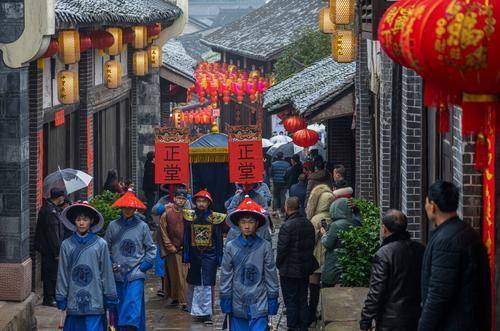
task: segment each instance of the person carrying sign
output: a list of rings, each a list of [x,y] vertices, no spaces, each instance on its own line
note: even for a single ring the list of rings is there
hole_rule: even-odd
[[[106,320],[105,313],[106,309],[114,310],[118,300],[108,246],[105,240],[95,234],[102,229],[104,221],[103,216],[92,207],[86,204],[75,204],[62,211],[62,222],[70,231],[74,232],[68,239],[64,240],[61,246],[56,288],[56,296],[57,306],[60,310],[67,311],[64,326],[64,331],[90,330],[97,331],[106,331]]]
[[[145,331],[146,326],[145,319],[144,284],[146,273],[153,265],[156,253],[156,249],[151,236],[148,225],[134,213],[139,209],[145,210],[146,206],[138,199],[132,191],[128,191],[111,206],[122,208],[122,217],[110,223],[105,234],[105,238],[110,248],[114,274],[118,295],[120,300],[117,313],[119,330],[130,330]]]
[[[215,286],[217,269],[221,264],[223,252],[223,238],[222,223],[227,215],[213,212],[210,207],[214,203],[211,194],[206,190],[202,190],[193,196],[193,201],[195,205],[194,211],[185,214],[186,221],[184,230],[183,251],[183,263],[190,263],[187,278],[188,284],[192,286],[191,314],[201,322],[208,324],[212,324],[211,318],[212,312],[212,287]]]
[[[267,330],[268,316],[277,314],[279,305],[278,301],[279,291],[278,278],[271,243],[255,234],[257,229],[265,224],[267,219],[264,209],[249,197],[247,196],[239,206],[228,217],[229,222],[240,228],[241,233],[237,238],[226,245],[221,268],[220,303],[222,312],[229,315],[230,330],[247,331]]]

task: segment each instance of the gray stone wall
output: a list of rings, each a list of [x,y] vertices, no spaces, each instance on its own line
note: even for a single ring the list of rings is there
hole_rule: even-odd
[[[2,0],[0,3],[0,21],[1,25],[0,34],[0,43],[9,43],[13,42],[18,39],[21,35],[24,29],[24,0]]]
[[[356,140],[356,179],[355,192],[357,197],[374,201],[375,196],[374,169],[374,165],[372,127],[370,108],[371,102],[369,86],[369,73],[367,65],[367,49],[366,40],[361,39],[359,43],[357,60],[356,65],[355,90]]]
[[[390,207],[391,199],[391,163],[392,158],[391,153],[397,153],[400,151],[392,151],[392,139],[397,139],[400,137],[392,137],[392,105],[393,83],[393,62],[382,50],[381,57],[380,97],[379,120],[379,141],[378,184],[378,204],[381,210],[381,213],[385,213]]]
[[[402,88],[402,129],[401,136],[402,194],[402,211],[408,216],[408,229],[414,239],[421,239],[421,217],[423,212],[422,195],[422,160],[423,155],[422,141],[423,137],[422,128],[424,118],[423,105],[422,80],[416,73],[409,69],[403,67]]]
[[[137,148],[137,153],[135,159],[133,155],[133,162],[136,163],[135,181],[139,192],[142,188],[142,181],[144,170],[144,164],[146,160],[146,156],[149,151],[154,151],[154,128],[160,126],[160,78],[158,72],[153,72],[143,77],[134,77],[135,84],[132,85],[135,92],[133,97],[136,103],[136,112]]]
[[[29,127],[28,68],[14,69],[7,68],[0,58],[0,194],[0,263],[20,263],[29,258],[30,250],[29,246],[30,226],[29,193]]]

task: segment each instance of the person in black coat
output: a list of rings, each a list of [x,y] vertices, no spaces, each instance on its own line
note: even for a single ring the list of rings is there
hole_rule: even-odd
[[[490,274],[486,249],[479,234],[468,224],[464,222],[458,217],[457,212],[459,201],[459,189],[451,183],[443,181],[438,181],[431,186],[426,201],[425,208],[428,218],[436,227],[431,233],[427,247],[424,254],[422,272],[422,312],[418,327],[418,331],[451,331],[455,330],[468,331],[481,331],[490,330],[491,321]]]
[[[309,275],[313,273],[319,266],[313,254],[315,243],[315,231],[313,226],[300,212],[300,203],[298,197],[289,197],[285,203],[285,212],[287,217],[279,232],[278,239],[276,265],[279,270],[281,287],[286,309],[288,330],[307,331],[309,322],[307,302],[307,292],[309,280]]]
[[[60,210],[58,207],[64,203],[65,199],[65,191],[54,187],[50,192],[50,198],[44,200],[42,206],[39,211],[35,234],[35,248],[41,255],[41,276],[43,284],[43,305],[56,307],[55,296],[55,291],[58,268],[59,252],[62,242],[65,238],[65,228],[62,223],[60,217]]]
[[[376,320],[376,331],[416,331],[420,314],[420,302],[421,298],[420,287],[420,278],[423,253],[425,248],[422,244],[410,240],[410,235],[407,231],[407,218],[402,212],[395,210],[389,210],[383,217],[381,227],[384,239],[381,247],[374,255],[369,291],[361,315],[360,330],[371,330],[373,320]]]

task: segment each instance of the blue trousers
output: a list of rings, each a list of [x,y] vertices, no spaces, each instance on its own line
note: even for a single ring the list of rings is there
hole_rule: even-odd
[[[125,327],[132,327],[137,331],[145,331],[146,329],[145,307],[144,296],[144,279],[139,279],[129,282],[116,282],[116,287],[119,300],[117,316],[118,320],[117,323],[118,331],[125,330]]]
[[[267,316],[254,319],[245,319],[234,317],[230,317],[230,329],[236,331],[264,331],[268,330],[268,320]]]
[[[106,331],[106,320],[105,315],[67,315],[65,319],[64,327],[64,331]]]

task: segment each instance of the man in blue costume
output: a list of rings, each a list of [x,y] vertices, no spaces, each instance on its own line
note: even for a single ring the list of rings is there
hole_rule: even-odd
[[[105,240],[94,234],[102,229],[104,221],[102,215],[92,207],[86,204],[75,204],[62,211],[62,222],[70,231],[75,232],[67,239],[61,245],[56,288],[56,299],[58,308],[66,312],[64,331],[106,331],[106,321],[105,310],[114,308],[118,302],[117,295],[108,246]]]
[[[191,314],[201,322],[208,324],[212,324],[211,316],[212,314],[212,287],[215,286],[217,269],[221,264],[223,252],[223,244],[222,223],[227,215],[213,212],[209,207],[213,204],[213,200],[208,190],[202,190],[192,197],[196,208],[190,213],[185,213],[184,217],[186,222],[184,229],[183,262],[190,264],[187,277],[187,282],[191,286],[192,294],[190,309]]]
[[[122,208],[122,216],[108,225],[105,238],[110,248],[114,274],[118,295],[120,300],[117,311],[118,323],[118,331],[146,331],[144,292],[144,284],[146,273],[153,265],[156,253],[156,248],[153,242],[148,225],[135,215],[137,209],[145,210],[146,206],[138,199],[132,191],[129,191],[119,199],[112,206]]]
[[[277,272],[271,244],[256,234],[257,229],[266,223],[265,209],[247,196],[234,212],[228,216],[229,222],[240,228],[241,233],[237,238],[226,245],[221,269],[220,302],[222,311],[230,316],[229,321],[231,330],[244,331],[260,331],[268,329],[268,315],[277,315],[279,289]]]

